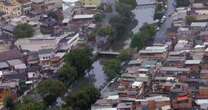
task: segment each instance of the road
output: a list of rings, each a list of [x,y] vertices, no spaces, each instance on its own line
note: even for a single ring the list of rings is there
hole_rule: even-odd
[[[167,37],[166,33],[168,28],[170,28],[173,21],[172,17],[168,15],[170,15],[174,13],[175,12],[175,8],[173,4],[175,4],[175,0],[168,0],[168,5],[167,3],[168,7],[168,8],[165,15],[168,17],[166,20],[162,25],[160,29],[156,34],[154,41],[154,43],[165,43],[166,39],[167,41]]]

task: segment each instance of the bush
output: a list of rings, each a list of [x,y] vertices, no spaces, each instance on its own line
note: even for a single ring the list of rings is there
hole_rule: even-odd
[[[14,34],[16,38],[28,38],[33,36],[34,34],[34,30],[32,26],[28,24],[24,23],[25,24],[20,24],[15,27]]]

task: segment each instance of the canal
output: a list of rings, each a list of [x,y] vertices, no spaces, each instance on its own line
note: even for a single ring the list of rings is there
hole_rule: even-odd
[[[147,23],[149,24],[154,23],[154,15],[156,6],[155,5],[156,0],[136,0],[138,5],[132,12],[134,13],[135,17],[135,18],[137,21],[137,25],[132,31],[133,33],[137,33],[142,26],[143,24]],[[132,38],[127,39],[125,42],[124,49],[128,48],[130,47],[131,39]]]
[[[137,0],[138,5],[136,9],[134,10],[133,11],[134,15],[135,13],[135,18],[138,22],[137,26],[132,30],[134,33],[138,32],[141,27],[144,23],[152,23],[155,21],[153,20],[155,9],[155,4],[154,6],[155,0],[146,0],[146,2],[141,2],[144,0]],[[93,76],[94,80],[94,85],[98,88],[103,88],[103,86],[105,86],[107,82],[105,81],[107,81],[107,77],[105,73],[104,74],[103,66],[101,62],[102,58],[97,60],[93,63],[93,68],[90,72],[89,74],[92,76]],[[132,39],[128,39],[125,43],[126,43],[124,48],[128,48],[130,44],[131,40]]]
[[[140,28],[141,28],[144,23],[146,23],[150,24],[154,22],[154,18],[155,8],[156,7],[155,4],[155,0],[137,0],[137,2],[138,6],[133,10],[133,12],[135,15],[135,19],[136,19],[138,23],[136,27],[132,30],[134,33],[138,32]]]
[[[107,80],[107,77],[105,73],[104,74],[103,65],[101,63],[101,58],[97,60],[93,63],[92,67],[93,67],[91,71],[89,73],[93,78],[94,79],[94,83],[95,87],[99,88],[99,89],[103,87],[105,84]]]

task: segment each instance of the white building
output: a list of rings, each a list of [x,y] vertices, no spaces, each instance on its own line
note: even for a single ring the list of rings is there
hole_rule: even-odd
[[[80,0],[63,0],[63,6],[62,6],[64,17],[63,23],[68,23],[71,19],[72,21],[72,17],[74,13],[76,5],[76,1],[77,2]]]

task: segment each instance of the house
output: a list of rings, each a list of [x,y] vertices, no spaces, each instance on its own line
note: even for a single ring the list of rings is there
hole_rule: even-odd
[[[202,109],[206,110],[208,107],[208,99],[199,99],[195,100],[195,102],[199,107],[200,105],[200,109],[204,110]]]
[[[27,67],[26,68],[26,64],[22,61],[19,59],[11,59],[13,60],[9,60],[7,61],[10,66],[11,66],[13,70],[16,70],[20,72],[25,72]]]
[[[21,4],[16,1],[18,0],[3,0],[1,1],[0,2],[0,11],[5,13],[6,14],[5,17],[17,17],[22,15]]]
[[[139,54],[140,58],[145,59],[159,60],[162,61],[166,59],[167,55],[167,47],[163,46],[153,46],[151,47],[147,47],[144,49],[139,51]]]
[[[62,0],[31,0],[32,2],[32,12],[34,15],[43,13],[56,10],[60,8],[62,8]]]
[[[10,50],[11,46],[12,46],[11,42],[3,41],[5,40],[0,40],[0,52],[4,52]]]
[[[10,71],[2,71],[1,78],[2,80],[6,81],[10,81],[14,80],[19,81],[26,81],[27,77],[27,73],[25,72]]]
[[[101,3],[101,0],[80,0],[81,3],[83,7],[90,8],[94,8],[98,7]]]
[[[183,67],[184,65],[185,60],[186,60],[185,56],[168,56],[166,60],[165,61],[164,65],[166,66],[173,67]]]
[[[201,99],[208,98],[208,87],[204,86],[200,86],[198,92],[197,96],[195,96],[199,99]]]
[[[208,80],[208,70],[206,69],[202,69],[200,72],[200,78],[203,80]]]
[[[72,19],[75,20],[90,20],[94,18],[94,14],[79,14],[81,15],[78,14],[76,15],[74,15]]]
[[[134,109],[132,110],[158,110],[156,109],[165,110],[169,110],[171,107],[171,101],[169,97],[160,95],[155,95],[147,97],[136,99],[132,100],[134,101],[129,100],[129,101],[134,103]]]
[[[40,76],[37,72],[28,72],[27,75],[28,80],[33,81],[34,80],[36,80],[41,77]]]
[[[198,31],[203,30],[208,26],[208,22],[192,22],[190,26],[191,29],[194,30],[200,30]]]
[[[194,38],[192,37],[196,37],[191,34],[193,34],[192,30],[189,29],[189,27],[179,27],[177,30],[177,39],[182,40],[189,40]]]
[[[62,23],[66,24],[70,22],[68,21],[71,21],[73,16],[76,12],[77,5],[76,7],[76,4],[80,1],[78,0],[71,0],[73,1],[67,0],[63,0],[63,14],[64,18],[62,22]]]
[[[0,26],[1,30],[4,35],[10,36],[14,36],[15,27],[17,27],[11,24],[7,24],[7,25]]]
[[[0,62],[0,71],[3,71],[11,69],[10,68],[9,64],[6,62]]]
[[[199,73],[200,71],[201,64],[200,66],[201,62],[201,60],[186,60],[185,63],[185,67],[190,68],[191,69],[191,73]]]
[[[44,0],[46,9],[45,11],[47,12],[56,10],[62,8],[62,1],[64,0]]]
[[[91,106],[91,110],[117,110],[116,106],[114,105],[117,105],[119,102],[119,96],[117,95],[114,95],[106,97],[103,99],[97,100],[96,103]]]
[[[40,65],[43,67],[49,67],[51,64],[51,60],[54,56],[54,50],[52,49],[43,49],[38,51],[40,61]]]
[[[117,106],[117,110],[134,110],[133,107],[133,102],[126,102],[124,103],[119,103]]]
[[[30,14],[32,9],[32,4],[31,0],[17,0],[18,3],[20,3],[21,7],[22,14],[25,15]]]
[[[42,33],[49,34],[54,34],[58,29],[58,21],[51,17],[46,17],[42,19],[41,20],[40,30]]]
[[[187,47],[189,42],[186,40],[178,40],[177,44],[175,46],[174,50],[177,51],[185,50],[189,47]],[[185,47],[186,47],[186,48],[185,49]]]
[[[38,52],[29,52],[26,59],[28,65],[38,65],[39,63],[39,59]]]
[[[192,109],[192,98],[189,98],[191,97],[185,94],[183,95],[184,94],[180,95],[181,94],[177,95],[173,101],[172,102],[173,109],[182,110],[187,110],[190,109],[188,110]]]
[[[16,48],[14,48],[7,51],[3,52],[0,52],[0,61],[4,61],[16,59],[23,59],[24,56],[23,53]]]
[[[32,4],[32,12],[34,15],[43,13],[44,11],[45,13],[45,7],[44,0],[31,0]]]
[[[67,33],[66,37],[65,37],[59,41],[57,49],[57,51],[64,52],[69,52],[77,45],[79,40],[80,40],[80,36],[79,33],[74,33],[76,34],[68,35]]]
[[[208,31],[201,31],[199,35],[202,40],[206,42],[208,41]]]
[[[57,47],[58,42],[58,38],[56,39],[55,37],[51,37],[46,35],[44,37],[44,35],[42,36],[38,36],[34,38],[22,39],[20,39],[15,42],[15,46],[16,44],[18,48],[19,47],[22,50],[37,51],[44,49],[56,49]]]
[[[189,68],[185,68],[171,67],[161,67],[159,70],[159,74],[161,74],[167,76],[176,76],[181,74],[185,74],[186,75],[190,73],[190,69]]]

